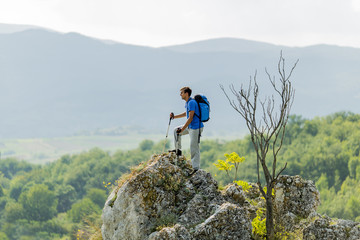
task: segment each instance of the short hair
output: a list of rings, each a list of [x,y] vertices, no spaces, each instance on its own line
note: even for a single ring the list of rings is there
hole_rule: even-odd
[[[185,92],[183,93],[188,93],[189,96],[191,96],[192,90],[188,87],[184,87],[179,90]]]

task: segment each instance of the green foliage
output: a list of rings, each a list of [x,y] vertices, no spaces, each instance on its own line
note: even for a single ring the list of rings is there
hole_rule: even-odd
[[[152,154],[163,151],[164,141],[155,143],[150,140],[144,140],[136,149],[129,151],[118,151],[112,154],[97,148],[80,154],[66,155],[51,163],[44,165],[35,165],[13,159],[0,159],[0,240],[3,235],[9,239],[70,239],[85,224],[83,219],[100,219],[101,209],[112,188],[109,186],[105,188],[103,182],[118,184],[129,176],[131,166],[139,166],[134,170],[141,171],[145,165],[140,163],[146,161]],[[299,175],[306,179],[313,180],[320,192],[322,202],[318,209],[319,213],[334,217],[360,221],[360,115],[343,112],[324,117],[307,120],[299,116],[290,116],[286,129],[283,147],[278,156],[278,166],[282,167],[286,161],[288,164],[284,174]],[[201,167],[211,173],[219,182],[221,186],[234,181],[240,176],[243,181],[235,181],[246,191],[249,186],[247,182],[257,182],[256,163],[256,155],[250,137],[246,135],[244,138],[231,141],[209,140],[201,140]],[[170,177],[163,179],[159,179],[168,189],[176,191],[180,187],[179,183]],[[225,155],[225,160],[216,161],[223,158],[223,152],[241,152],[243,159],[236,154]],[[158,227],[171,225],[171,219],[163,219],[167,224],[159,223]],[[42,201],[43,210],[35,201]],[[258,218],[257,226],[265,219]],[[115,181],[120,178],[120,182]]]
[[[56,220],[51,220],[43,222],[32,221],[24,220],[19,220],[13,223],[5,223],[2,228],[5,233],[9,239],[39,239],[50,240],[59,239],[69,231],[64,228],[60,222]]]
[[[71,220],[82,221],[70,214],[78,211],[82,217],[85,211],[86,218],[90,217],[100,219],[100,211],[110,190],[104,189],[102,182],[113,182],[125,173],[129,171],[130,166],[137,164],[140,160],[148,159],[154,150],[144,151],[137,149],[130,151],[119,151],[112,155],[97,148],[86,152],[70,156],[66,155],[54,162],[46,165],[39,166],[31,165],[32,170],[28,172],[23,171],[17,172],[9,179],[0,174],[0,184],[4,191],[4,196],[0,198],[0,227],[0,231],[3,230],[10,239],[20,239],[26,236],[31,239],[60,239],[63,235],[72,236],[72,227],[79,223],[73,223]],[[39,194],[39,200],[48,198],[54,200],[41,203],[44,207],[41,210],[34,200],[37,199],[34,189],[38,188],[41,184],[43,192]],[[73,205],[84,199],[89,199],[84,202],[90,201],[89,197],[92,199],[90,204],[91,210],[86,211],[85,204],[81,206]],[[68,218],[63,215],[65,212],[70,213]],[[38,227],[39,223],[41,223],[41,229]],[[56,221],[55,225],[50,223]],[[50,202],[54,205],[47,204]],[[57,226],[58,228],[49,226]]]
[[[252,221],[253,234],[256,236],[261,239],[265,239],[266,235],[266,219],[264,216],[264,210],[266,209],[259,208],[256,212],[257,215],[256,216]]]
[[[234,181],[237,185],[241,186],[244,191],[246,192],[251,188],[253,187],[248,183],[249,182],[238,180],[240,181]]]
[[[0,159],[0,167],[1,171],[4,175],[5,178],[11,179],[19,173],[29,172],[33,170],[35,168],[37,168],[38,167],[34,165],[26,162],[24,161],[19,161],[15,159],[11,158],[6,158],[8,159]]]
[[[141,151],[145,151],[150,150],[153,148],[154,144],[154,142],[150,140],[143,140],[139,145],[139,149],[140,147]]]
[[[107,194],[105,190],[95,188],[91,188],[86,195],[85,198],[89,198],[90,200],[101,208],[105,207],[104,206],[104,204],[107,198]]]
[[[266,225],[266,219],[264,215],[265,209],[266,208],[259,208],[256,212],[256,216],[252,221],[252,225],[253,231],[252,229],[253,238],[256,239],[266,239],[266,232],[267,234]],[[293,234],[295,233],[292,233],[286,232],[282,226],[276,225],[275,227],[276,231],[275,235],[275,239],[283,240],[290,239],[299,239]]]
[[[57,200],[54,192],[49,190],[47,186],[42,184],[37,184],[30,188],[29,191],[23,192],[20,196],[19,201],[23,207],[25,216],[26,219],[31,220],[40,221],[44,221],[48,220],[52,218],[56,215]]]
[[[357,175],[357,168],[360,167],[360,161],[359,156],[354,156],[352,157],[351,157],[348,164],[349,174],[351,178],[356,179],[360,177],[360,176]]]
[[[22,191],[24,186],[26,183],[26,178],[25,180],[24,176],[20,176],[16,178],[11,182],[10,191],[10,197],[16,200],[18,200],[19,197]]]
[[[213,164],[218,168],[218,170],[222,171],[226,171],[227,173],[235,166],[228,163],[230,162],[222,160],[218,160],[218,164],[214,164],[216,163]]]
[[[95,212],[99,214],[101,210],[99,206],[98,206],[88,198],[85,198],[81,200],[72,205],[72,208],[68,211],[68,215],[70,218],[74,223],[78,223],[81,221],[86,217]]]
[[[55,193],[58,200],[57,211],[59,213],[65,212],[69,210],[70,209],[72,204],[76,201],[76,192],[73,186],[69,185],[57,185]]]
[[[5,233],[4,232],[0,232],[0,240],[9,240],[9,239]]]
[[[24,210],[21,204],[14,202],[8,202],[8,204],[6,204],[5,211],[5,217],[6,221],[10,223],[15,222],[15,221],[24,217]]]
[[[267,193],[267,187],[264,187],[263,189],[265,193],[266,195]],[[273,187],[272,192],[272,196],[275,196],[275,191]]]
[[[356,204],[355,199],[360,202],[360,115],[347,112],[340,112],[326,117],[309,120],[304,119],[300,116],[290,116],[286,129],[282,150],[278,155],[278,165],[280,169],[287,161],[288,165],[283,174],[294,175],[299,175],[305,179],[313,180],[319,189],[321,197],[322,203],[319,207],[319,212],[337,218],[344,218],[354,220],[359,217],[356,210],[352,210]],[[202,162],[202,166],[209,165],[202,161],[215,162],[219,155],[219,151],[235,151],[240,152],[248,160],[241,164],[241,168],[239,168],[239,174],[244,181],[253,182],[257,182],[256,165],[256,156],[251,145],[251,141],[248,136],[241,140],[236,140],[228,142],[205,142],[206,147],[201,148]],[[215,167],[207,166],[205,169],[216,175],[217,180],[224,185],[232,181],[225,171],[220,171]],[[352,195],[354,199],[350,201]],[[356,214],[350,214],[351,211]],[[206,159],[202,157],[206,155]]]
[[[6,205],[8,201],[8,198],[6,197],[0,197],[0,212],[4,210]]]
[[[345,216],[348,216],[349,219],[354,219],[359,216],[360,216],[360,200],[354,196],[351,196],[349,200],[347,202],[345,208]]]
[[[326,191],[328,188],[328,180],[326,174],[322,173],[320,177],[316,183],[316,186],[320,191],[325,189]]]
[[[235,166],[235,174],[233,180],[234,181],[236,181],[237,177],[238,169],[240,163],[244,162],[245,158],[244,157],[240,157],[237,153],[233,152],[230,154],[224,154],[224,155],[226,158],[226,160],[218,160],[218,161],[217,165],[215,162],[214,165],[218,170],[222,171],[226,171],[227,175],[230,177],[229,173]]]

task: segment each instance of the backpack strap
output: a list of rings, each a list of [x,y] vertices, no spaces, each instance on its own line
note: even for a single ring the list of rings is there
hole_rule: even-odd
[[[200,143],[201,131],[200,132],[201,124],[201,115],[200,104],[196,99],[196,95],[195,98],[191,99],[193,100],[197,103],[199,112],[200,113],[199,115],[195,113],[197,112],[195,111],[194,110],[194,115],[198,117],[199,121],[199,128],[198,143]],[[187,107],[188,109],[188,104]]]
[[[199,116],[197,116],[199,119],[199,129],[198,127],[199,132],[198,139],[198,143],[200,143],[201,133],[200,129],[201,127],[201,116],[200,103],[197,101],[196,101],[198,106],[199,112],[200,113]],[[195,112],[193,113],[196,115],[197,115]]]

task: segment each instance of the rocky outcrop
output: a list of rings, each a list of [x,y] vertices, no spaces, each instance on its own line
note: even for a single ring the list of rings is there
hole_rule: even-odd
[[[251,239],[252,226],[249,211],[243,206],[245,202],[245,196],[241,188],[235,185],[227,188],[221,193],[218,189],[218,184],[209,173],[201,170],[190,176],[192,169],[191,165],[183,157],[177,158],[173,153],[159,156],[154,156],[149,162],[146,167],[126,181],[119,189],[113,191],[109,197],[103,210],[102,221],[103,219],[102,231],[103,239],[142,239]]]
[[[127,239],[132,240],[154,240],[177,239],[191,240],[200,239],[253,239],[251,222],[256,216],[257,209],[265,207],[264,200],[261,196],[256,184],[249,184],[253,187],[246,191],[236,184],[230,184],[220,191],[217,183],[207,171],[200,170],[191,176],[192,167],[184,157],[177,158],[173,153],[155,156],[145,165],[132,173],[124,183],[112,192],[106,201],[102,216],[103,224],[101,229],[103,240]],[[358,223],[347,221],[334,221],[316,213],[316,209],[320,202],[319,193],[312,182],[304,180],[297,176],[281,176],[275,188],[274,204],[275,222],[288,232],[295,232],[299,239],[360,239]]]
[[[300,232],[302,236],[300,239],[309,240],[321,239],[334,240],[351,240],[360,239],[360,224],[352,221],[346,220],[332,219],[327,216],[322,216],[315,211],[320,204],[320,195],[313,182],[302,179],[300,176],[280,176],[278,182],[275,187],[275,213],[276,223],[284,227],[285,230],[289,232]]]
[[[284,227],[286,231],[293,231],[296,224],[299,219],[307,219],[310,214],[315,213],[317,208],[320,204],[320,194],[312,181],[308,181],[303,179],[299,176],[288,176],[284,175],[279,177],[278,181],[275,187],[275,197],[274,206],[276,221],[276,223]]]
[[[339,219],[332,219],[326,216],[322,216],[316,213],[312,221],[308,225],[304,227],[303,232],[303,239],[309,240],[318,239],[323,239],[336,240],[340,239],[349,240],[360,240],[360,224],[352,221]]]
[[[304,180],[299,176],[288,176],[284,175],[279,177],[277,183],[275,187],[275,205],[278,215],[284,215],[290,213],[302,218],[306,218],[312,213],[316,212],[317,207],[320,205],[320,194],[312,181],[308,181]]]

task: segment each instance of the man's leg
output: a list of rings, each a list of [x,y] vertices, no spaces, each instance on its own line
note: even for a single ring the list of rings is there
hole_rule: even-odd
[[[178,134],[177,135],[177,130],[178,128],[182,128],[184,126],[183,125],[176,127],[174,130],[174,136],[175,150],[181,150],[182,147],[181,142],[181,136],[184,135],[189,134],[189,132],[188,128],[183,131],[182,133]]]
[[[199,131],[202,132],[203,130],[203,128],[199,129],[191,129],[189,130],[190,140],[190,147],[191,157],[192,167],[196,170],[200,169],[200,155],[199,138]]]

